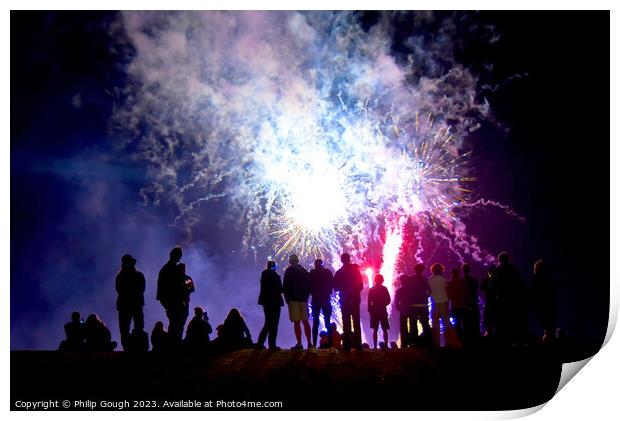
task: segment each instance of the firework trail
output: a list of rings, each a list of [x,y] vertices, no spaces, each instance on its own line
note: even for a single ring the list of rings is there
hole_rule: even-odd
[[[150,183],[141,191],[145,203],[170,204],[179,211],[175,223],[189,230],[204,217],[200,208],[207,201],[226,200],[231,224],[242,233],[244,250],[283,257],[293,252],[311,259],[318,256],[332,262],[345,249],[359,262],[373,245],[382,248],[385,285],[391,288],[396,256],[402,241],[402,223],[413,217],[420,228],[416,231],[420,255],[426,232],[446,241],[451,251],[462,261],[468,256],[484,263],[491,258],[468,233],[456,210],[474,206],[499,206],[510,214],[511,209],[489,201],[473,201],[471,169],[461,139],[489,117],[488,102],[477,100],[476,77],[452,58],[452,43],[457,30],[451,18],[424,14],[384,13],[370,29],[363,27],[355,13],[309,12],[210,12],[124,13],[113,31],[134,52],[125,60],[128,78],[111,124],[136,159],[148,164]],[[410,36],[403,40],[407,53],[392,53],[393,22],[410,19]],[[425,37],[419,28],[430,25],[437,29],[433,37]]]

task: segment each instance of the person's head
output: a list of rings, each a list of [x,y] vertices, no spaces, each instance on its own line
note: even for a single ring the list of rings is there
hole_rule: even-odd
[[[468,276],[470,274],[471,270],[471,266],[468,264],[466,263],[462,265],[462,271],[465,276]]]
[[[459,268],[453,268],[451,271],[451,275],[452,279],[458,279],[460,273]]]
[[[270,270],[276,270],[277,268],[277,263],[275,261],[271,261],[271,260],[267,262],[267,269]]]
[[[323,338],[327,336],[327,332],[325,331],[321,331],[319,334],[320,337]]]
[[[162,321],[157,321],[154,326],[154,331],[164,331],[164,325]]]
[[[294,266],[299,264],[299,257],[295,254],[291,254],[289,258],[289,264]]]
[[[182,256],[182,248],[179,246],[175,246],[170,252],[170,260],[174,262],[177,262],[181,260]]]
[[[337,330],[337,326],[335,322],[331,322],[333,323],[330,323],[330,325],[332,332],[338,331]]]
[[[444,266],[439,263],[436,263],[431,266],[431,271],[433,275],[442,275],[444,271]]]
[[[74,322],[80,322],[81,318],[81,314],[78,312],[76,311],[71,314],[71,321]]]
[[[349,264],[351,259],[350,255],[347,253],[343,253],[341,256],[341,262],[346,265],[347,264]]]
[[[384,279],[383,275],[380,274],[376,274],[374,278],[374,284],[377,285],[383,285],[384,281]]]
[[[419,263],[414,266],[414,270],[417,275],[422,275],[425,268],[425,265],[421,263]]]
[[[535,274],[539,275],[543,273],[545,269],[545,265],[543,260],[539,260],[535,262],[534,267],[534,274]]]
[[[194,313],[196,317],[202,318],[204,311],[201,306],[198,306],[194,308]]]
[[[231,322],[241,320],[243,320],[243,318],[239,310],[235,308],[232,308],[227,315],[225,323],[227,322]]]
[[[500,265],[506,265],[510,263],[510,258],[508,253],[504,251],[498,254],[498,261]]]
[[[180,274],[185,275],[186,273],[186,265],[184,263],[180,263],[176,266],[177,268],[177,269]]]
[[[122,256],[121,260],[122,268],[125,269],[130,269],[135,268],[136,260],[133,256],[132,256],[128,254]]]
[[[315,269],[319,270],[320,269],[324,267],[324,263],[322,259],[318,258],[320,259],[316,259],[314,262]]]
[[[93,313],[89,315],[86,321],[86,324],[91,325],[101,323],[101,321],[98,315]]]

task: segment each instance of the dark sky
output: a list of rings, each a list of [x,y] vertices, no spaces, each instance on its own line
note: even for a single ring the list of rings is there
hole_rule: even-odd
[[[116,88],[125,82],[123,52],[112,52],[108,29],[115,13],[85,12],[11,12],[11,349],[54,349],[63,336],[62,325],[72,310],[101,313],[117,339],[113,281],[122,254],[129,252],[138,257],[138,266],[147,276],[147,330],[164,314],[154,297],[156,274],[174,243],[187,245],[188,269],[209,284],[195,297],[207,307],[214,325],[221,322],[226,310],[216,307],[221,297],[245,291],[238,303],[257,335],[262,312],[255,304],[259,266],[233,252],[240,240],[215,222],[224,210],[222,204],[208,205],[204,239],[191,242],[169,225],[175,214],[171,209],[141,206],[138,191],[146,182],[146,165],[128,160],[121,151],[114,149],[108,123],[118,97]],[[508,250],[523,273],[529,277],[534,260],[544,258],[553,272],[560,306],[560,325],[579,338],[594,343],[601,343],[605,335],[609,302],[609,12],[469,12],[460,21],[489,25],[502,38],[494,44],[483,44],[473,37],[455,44],[455,57],[479,76],[481,94],[488,99],[497,122],[486,122],[465,141],[472,150],[479,194],[507,204],[528,219],[526,225],[504,219],[474,212],[467,223],[472,232],[481,232],[481,243],[489,250]],[[392,49],[398,55],[408,26],[396,21]],[[378,15],[367,13],[360,17],[369,28]],[[290,336],[289,326],[282,323],[280,328]]]

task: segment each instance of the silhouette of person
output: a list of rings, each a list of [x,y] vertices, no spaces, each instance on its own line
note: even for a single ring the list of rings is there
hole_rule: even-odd
[[[149,348],[149,341],[148,334],[143,330],[138,330],[134,328],[128,338],[127,343],[127,348],[125,350],[129,352],[136,352],[140,353],[147,352]]]
[[[324,321],[327,334],[327,340],[331,347],[331,318],[332,310],[330,298],[333,287],[333,276],[331,271],[324,267],[324,262],[320,259],[316,259],[314,263],[315,267],[311,269],[309,274],[310,280],[310,291],[312,298],[311,302],[313,323],[312,330],[313,345],[317,347],[317,338],[320,321],[320,313],[323,312]]]
[[[270,350],[280,350],[276,343],[278,328],[281,312],[283,305],[282,293],[283,289],[280,276],[277,272],[277,265],[275,261],[268,261],[266,269],[261,273],[260,284],[260,291],[258,300],[258,304],[263,307],[264,315],[264,324],[259,334],[258,340],[255,346],[258,349],[264,349],[265,340],[268,339],[268,345]]]
[[[465,336],[465,328],[467,321],[467,316],[468,308],[471,298],[468,284],[459,275],[459,268],[453,268],[451,272],[451,278],[447,286],[447,290],[452,318],[454,319],[456,332],[459,339],[462,343],[466,343]]]
[[[448,286],[448,280],[442,276],[444,269],[443,265],[436,263],[431,266],[431,273],[434,275],[429,278],[428,283],[432,300],[432,309],[431,314],[433,342],[436,347],[440,347],[440,320],[444,327],[445,336],[447,345],[456,347],[460,346],[452,325],[450,321],[450,317],[447,288]]]
[[[547,269],[546,263],[542,260],[538,260],[534,265],[533,274],[530,279],[530,288],[531,300],[533,307],[535,318],[543,329],[543,335],[542,340],[545,344],[551,341],[554,336],[556,321],[556,303],[554,290],[552,281]]]
[[[330,342],[331,342],[329,337],[327,331],[324,330],[319,333],[319,344],[318,348],[321,349],[328,349],[331,347]]]
[[[165,329],[162,321],[157,321],[151,333],[152,352],[167,352],[169,349],[169,340],[168,333]]]
[[[394,301],[396,309],[399,311],[399,322],[401,342],[401,346],[405,348],[413,344],[414,321],[411,318],[411,302],[410,304],[411,297],[410,284],[412,280],[405,275],[399,275],[397,283],[398,287],[395,292]]]
[[[64,351],[83,351],[85,346],[84,339],[85,341],[84,332],[84,322],[81,318],[81,314],[76,311],[71,314],[71,321],[65,324],[64,327],[66,337],[67,338],[60,343],[59,350]]]
[[[92,314],[88,316],[84,326],[85,348],[89,351],[112,351],[116,348],[117,343],[111,340],[111,334],[108,328],[97,314]]]
[[[483,323],[485,331],[485,335],[491,337],[495,336],[496,293],[491,281],[493,272],[497,266],[491,265],[488,269],[486,275],[481,284],[480,290],[483,297]]]
[[[391,302],[391,298],[389,292],[385,286],[383,286],[384,278],[381,274],[377,274],[374,278],[373,287],[370,288],[367,301],[367,308],[370,315],[370,321],[371,329],[373,329],[373,346],[375,350],[377,347],[378,326],[381,325],[383,336],[383,343],[387,349],[389,324],[387,311],[387,307]]]
[[[194,316],[188,324],[185,339],[185,344],[188,350],[198,352],[204,351],[208,348],[210,341],[209,335],[212,333],[212,328],[208,321],[209,320],[206,312],[204,312],[203,308],[198,306],[194,308]]]
[[[353,347],[361,351],[360,301],[361,301],[360,293],[363,289],[363,285],[362,276],[358,265],[350,263],[350,254],[344,253],[341,256],[341,261],[343,265],[336,273],[334,277],[334,289],[340,292],[340,302],[343,325],[343,348],[348,351]]]
[[[169,260],[162,268],[159,273],[157,288],[157,298],[165,309],[169,322],[168,332],[169,336],[170,348],[175,350],[180,348],[185,324],[189,313],[189,294],[194,291],[193,282],[187,283],[188,278],[184,273],[184,265],[180,269],[177,265],[182,256],[182,248],[178,246],[171,250]]]
[[[134,330],[141,333],[144,329],[144,315],[143,310],[144,302],[145,280],[144,275],[140,272],[136,270],[136,259],[127,253],[121,260],[121,268],[116,277],[115,286],[118,296],[116,303],[118,314],[120,336],[123,349],[127,351],[130,334],[130,326],[133,319]]]
[[[294,254],[289,257],[289,264],[284,273],[283,286],[284,298],[288,306],[290,319],[294,326],[294,331],[297,342],[293,349],[303,349],[301,331],[301,324],[303,323],[304,330],[308,345],[308,349],[312,347],[310,326],[308,320],[308,299],[310,294],[309,275],[307,271],[299,263],[299,258]]]
[[[479,339],[480,335],[480,309],[478,301],[478,287],[479,283],[477,279],[471,276],[471,266],[466,263],[462,265],[463,279],[468,286],[470,299],[467,308],[465,327],[465,337],[471,342]]]
[[[411,336],[415,345],[426,345],[430,344],[432,335],[429,323],[428,300],[430,293],[428,285],[428,278],[423,275],[425,267],[423,263],[419,263],[414,266],[415,274],[409,278],[410,304],[409,313]],[[417,322],[419,321],[422,327],[422,337],[418,336]]]
[[[251,347],[253,346],[251,334],[239,310],[233,307],[229,312],[223,324],[218,327],[218,337],[213,342],[220,348],[226,350],[233,350]]]
[[[498,256],[499,265],[493,272],[491,280],[491,284],[495,290],[496,297],[496,334],[499,341],[505,344],[514,344],[523,343],[527,340],[528,326],[528,319],[526,301],[526,287],[521,275],[515,266],[510,263],[510,259],[507,252],[501,252]]]

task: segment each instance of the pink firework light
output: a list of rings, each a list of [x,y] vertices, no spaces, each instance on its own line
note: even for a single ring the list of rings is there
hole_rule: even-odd
[[[380,271],[384,278],[384,284],[390,293],[390,297],[394,297],[395,289],[395,269],[400,249],[403,241],[401,224],[398,222],[387,227],[386,232],[386,236],[382,251],[382,258],[383,262],[381,266]],[[389,306],[389,311],[391,315],[392,306]]]

